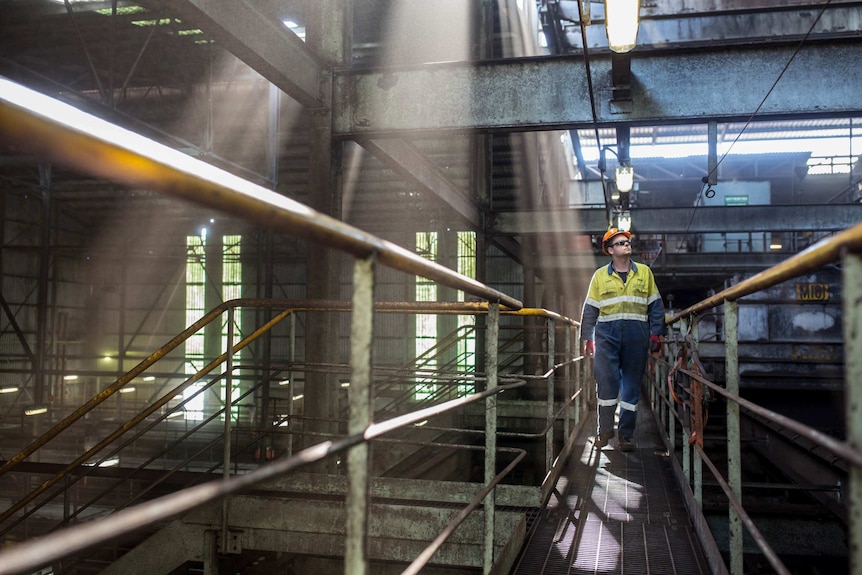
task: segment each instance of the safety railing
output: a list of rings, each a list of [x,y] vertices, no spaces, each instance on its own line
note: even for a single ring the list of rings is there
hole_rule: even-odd
[[[862,400],[862,316],[862,228],[860,224],[828,238],[775,266],[718,293],[674,315],[668,321],[680,335],[675,344],[665,348],[672,361],[660,360],[652,365],[651,402],[664,430],[669,453],[674,454],[681,448],[681,461],[674,460],[675,470],[687,489],[685,496],[713,573],[729,572],[734,575],[743,574],[743,525],[775,573],[791,573],[742,505],[742,469],[740,423],[741,413],[748,413],[788,430],[809,444],[825,450],[846,463],[849,468],[847,479],[849,530],[850,572],[860,572],[862,561],[859,551],[862,540],[862,526],[859,522],[860,502],[853,494],[859,491],[862,454],[857,447],[862,441],[862,420],[854,414]],[[842,298],[845,369],[845,391],[847,440],[842,441],[798,421],[740,397],[738,299],[816,270],[840,261],[842,274]],[[723,305],[725,360],[725,386],[708,380],[698,355],[699,323],[704,313]],[[728,565],[722,559],[703,515],[703,468],[705,464],[728,500]],[[726,461],[721,465],[711,460],[703,445],[706,403],[718,396],[726,401]],[[673,385],[678,375],[686,378],[683,386]],[[726,468],[726,476],[722,476],[718,466]],[[675,442],[681,436],[681,446]]]
[[[274,231],[281,231],[355,256],[351,309],[349,418],[346,438],[323,442],[244,474],[231,476],[229,463],[224,465],[222,481],[206,483],[39,539],[0,554],[0,574],[25,570],[176,515],[346,450],[349,470],[344,571],[360,575],[368,572],[367,525],[369,462],[368,442],[386,433],[476,401],[485,401],[485,486],[471,505],[485,504],[484,564],[487,572],[494,560],[494,488],[503,474],[497,474],[497,394],[525,384],[499,384],[498,366],[499,317],[501,310],[517,311],[522,305],[520,301],[396,245],[369,234],[217,168],[112,125],[0,77],[0,136],[55,162],[115,182],[169,194],[220,210]],[[371,362],[375,266],[382,265],[425,278],[487,302],[485,390],[379,423],[372,423]],[[20,464],[97,405],[103,403],[186,338],[185,332],[122,376],[0,467],[0,476]],[[233,355],[250,340],[234,342],[232,330],[228,330],[227,350],[204,369],[139,414],[138,424],[223,362],[226,390],[232,390]],[[224,449],[226,462],[230,459],[231,393],[227,391],[224,409]],[[559,364],[555,347],[550,345],[547,381],[552,382],[557,368],[570,369],[575,359],[568,357]],[[77,467],[128,430],[125,424],[108,437],[74,461]],[[234,325],[231,306],[213,311],[188,329],[195,331],[225,310],[229,315],[228,325]],[[555,416],[553,383],[548,383],[548,418]],[[433,549],[416,559],[417,570],[434,553]],[[566,405],[580,395],[566,392]],[[286,312],[280,313],[267,326],[282,321]],[[269,328],[262,327],[249,337],[257,337]],[[565,337],[571,350],[571,328]]]
[[[510,315],[541,315],[547,318],[547,341],[544,346],[548,350],[547,359],[548,372],[540,376],[531,376],[537,381],[547,381],[548,397],[548,418],[544,428],[540,433],[527,434],[499,433],[499,437],[507,436],[521,438],[545,438],[547,447],[546,470],[550,470],[553,456],[554,434],[554,424],[562,415],[565,436],[570,434],[570,405],[574,402],[579,406],[583,393],[579,373],[569,371],[580,365],[580,357],[572,357],[572,342],[577,340],[577,323],[544,310],[523,310],[518,312],[511,312]],[[299,309],[307,310],[322,309],[345,311],[350,307],[344,302],[319,302],[303,305],[292,302],[265,300],[234,300],[225,304],[219,309],[226,308],[229,313],[243,305],[254,305],[275,308],[285,307],[289,309],[278,314],[265,326],[270,330]],[[100,463],[116,455],[120,450],[153,426],[169,417],[173,410],[168,410],[153,422],[146,420],[146,416],[159,411],[166,403],[165,397],[170,398],[175,397],[184,389],[202,377],[202,373],[194,376],[152,404],[146,413],[139,415],[136,420],[149,422],[145,429],[129,441],[96,460],[96,464],[88,469],[96,469]],[[5,516],[9,517],[33,501],[36,496],[61,480],[70,472],[80,468],[82,461],[91,461],[110,441],[95,446],[73,463],[23,500],[6,511]],[[229,388],[229,374],[240,366],[231,364],[231,357],[255,339],[260,337],[266,331],[256,330],[253,334],[237,343],[229,343],[230,353],[226,352],[205,369],[204,373],[212,372],[218,365],[225,364],[225,372],[208,383],[206,387],[200,389],[197,393],[205,393],[207,388],[223,379],[227,379]],[[14,459],[20,461],[27,456],[22,453],[32,453],[40,447],[46,445],[48,440],[69,427],[73,422],[67,419],[59,423],[54,430],[48,432],[45,439],[40,439]],[[221,316],[211,313],[180,336],[171,341],[167,346],[178,346],[184,338],[191,337],[196,331],[204,328],[207,322],[218,321]],[[194,430],[203,427],[221,414],[228,413],[232,402],[228,401],[222,408],[212,414],[191,432],[181,435],[171,446],[186,441]],[[494,314],[494,306],[485,304],[456,304],[465,313],[485,312],[491,318]],[[556,371],[562,371],[565,391],[562,401],[555,401],[558,392],[553,385]],[[402,312],[410,309],[411,305],[379,303],[376,308],[383,311],[395,311]],[[167,349],[161,349],[132,371],[145,370],[153,365],[156,357],[164,357]],[[225,442],[225,461],[223,465],[218,463],[206,471],[210,473],[223,466],[225,470],[230,470],[230,442]],[[423,304],[421,311],[427,312],[435,308],[446,309],[451,313],[451,304]],[[482,378],[481,374],[473,378],[472,385],[490,384],[491,380]],[[560,347],[556,345],[557,333],[560,329],[564,334],[565,345]],[[216,438],[208,444],[203,445],[202,450],[212,447],[213,442],[226,436],[231,424],[225,423],[226,435]],[[77,507],[76,513],[66,519],[74,519],[75,515],[90,506],[93,502]],[[503,386],[502,390],[527,385],[522,380],[520,384]],[[417,412],[426,415],[438,407],[433,406]],[[193,400],[195,396],[190,396],[174,408],[182,409],[185,402]],[[508,470],[525,456],[522,452],[509,466]],[[573,413],[576,425],[580,416],[580,406]],[[502,479],[502,475],[486,479],[496,484]],[[189,462],[185,459],[177,468],[169,471],[166,477]],[[487,463],[490,469],[495,469],[496,465],[491,457]],[[123,425],[118,431],[129,431],[133,426]],[[145,493],[137,493],[130,502],[140,499]],[[246,391],[244,395],[254,392],[260,384]],[[492,334],[496,329],[493,323],[487,327]],[[300,367],[288,362],[291,370]],[[117,380],[121,382],[127,380],[128,375]],[[499,451],[493,440],[489,444]],[[69,482],[62,484],[63,489],[69,487]],[[90,411],[84,411],[79,415],[83,417]],[[44,555],[38,554],[41,561],[45,560]],[[307,451],[302,451],[302,456],[307,457]],[[10,463],[7,472],[15,466]],[[487,428],[483,433],[486,437],[489,431]],[[290,339],[294,338],[296,334],[290,333]],[[116,435],[112,433],[109,437],[115,439]],[[565,457],[559,457],[557,461],[562,461]],[[117,505],[121,509],[127,505]],[[31,512],[36,508],[31,508],[27,513]],[[494,422],[488,426],[495,427]],[[493,343],[488,339],[490,347]],[[76,411],[70,417],[77,415]],[[454,430],[465,432],[469,430]]]
[[[0,78],[0,135],[53,161],[119,183],[175,195],[240,217],[272,230],[285,232],[350,254],[357,258],[354,268],[351,338],[351,381],[349,434],[352,439],[312,449],[312,453],[328,452],[332,445],[347,450],[351,470],[347,501],[348,517],[345,562],[348,573],[367,573],[365,517],[368,492],[368,450],[365,442],[386,426],[371,423],[371,355],[374,271],[379,263],[444,285],[490,302],[489,313],[495,332],[487,338],[491,346],[496,345],[496,323],[500,305],[516,310],[522,306],[518,300],[394,244],[371,235],[236,176],[110,124],[8,80]],[[219,488],[200,486],[192,497],[183,496],[185,510],[208,499],[224,495],[243,486],[302,464],[311,454],[306,452],[303,457],[290,457],[287,464],[275,464],[218,484]],[[488,401],[489,421],[495,421],[493,405],[497,392],[496,351],[488,373],[488,391],[474,397]],[[143,363],[95,397],[94,402],[101,403],[146,368]],[[21,553],[32,553],[27,561],[46,561],[58,548],[42,541],[35,556],[28,544],[19,548]],[[59,433],[59,428],[6,463],[1,472],[6,472]],[[0,564],[7,573],[23,568],[19,558],[4,557]],[[493,463],[496,450],[493,429],[487,431],[486,450]],[[229,330],[226,374],[230,377],[233,349],[232,330]],[[105,521],[123,520],[125,512],[135,516],[137,511],[128,510]],[[86,404],[72,414],[77,418],[92,406]],[[496,466],[490,465],[489,484]],[[493,553],[492,538],[487,553]],[[93,525],[89,528],[104,529],[103,525]]]

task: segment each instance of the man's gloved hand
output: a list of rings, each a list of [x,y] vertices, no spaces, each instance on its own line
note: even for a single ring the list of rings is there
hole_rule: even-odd
[[[649,349],[651,353],[660,353],[662,349],[662,343],[658,334],[654,334],[650,336]]]
[[[589,357],[593,357],[594,355],[594,342],[591,340],[585,340],[584,345],[584,355]]]

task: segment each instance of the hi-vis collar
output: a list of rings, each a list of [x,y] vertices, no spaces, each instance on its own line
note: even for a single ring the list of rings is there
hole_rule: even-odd
[[[612,275],[614,271],[613,268],[613,262],[612,262],[608,264],[607,271],[608,275]],[[631,270],[630,271],[637,273],[637,266],[635,262],[634,261],[630,261],[631,266]]]

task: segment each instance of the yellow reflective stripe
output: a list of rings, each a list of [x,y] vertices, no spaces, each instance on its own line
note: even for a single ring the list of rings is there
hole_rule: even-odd
[[[637,411],[637,405],[635,404],[629,403],[622,401],[620,401],[620,405],[621,409],[625,409],[633,412]]]
[[[597,322],[601,323],[604,322],[608,322],[620,320],[631,320],[647,322],[649,317],[645,314],[625,313],[615,313],[617,314],[600,315]]]
[[[599,314],[605,316],[609,315],[622,314],[622,313],[643,315],[649,313],[645,306],[624,304],[622,305],[617,305],[603,308]]]
[[[601,308],[608,306],[626,303],[647,306],[648,302],[647,298],[631,295],[624,295],[605,299],[600,305]]]

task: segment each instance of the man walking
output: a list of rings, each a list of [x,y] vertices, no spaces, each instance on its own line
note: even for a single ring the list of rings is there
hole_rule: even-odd
[[[637,264],[631,260],[631,232],[611,228],[603,235],[602,248],[605,254],[611,256],[611,263],[594,271],[582,311],[581,332],[586,355],[595,356],[594,369],[597,387],[597,406],[598,428],[595,444],[598,448],[604,447],[614,435],[614,416],[618,402],[620,407],[618,431],[620,451],[629,452],[634,450],[632,442],[636,424],[636,412],[640,394],[641,381],[646,367],[648,352],[657,353],[661,351],[661,336],[666,334],[663,303],[652,272],[646,264]]]

